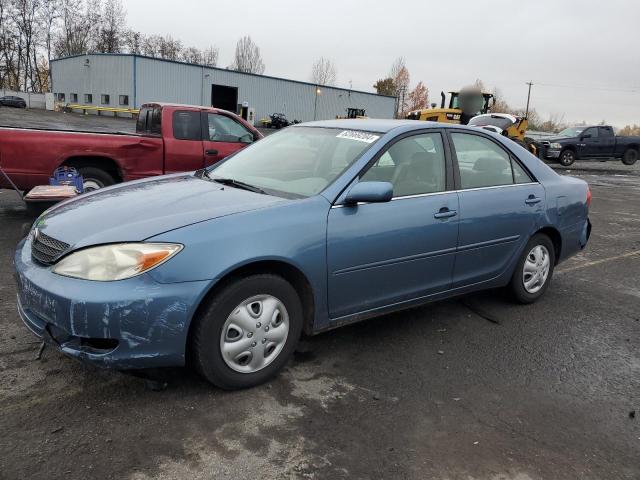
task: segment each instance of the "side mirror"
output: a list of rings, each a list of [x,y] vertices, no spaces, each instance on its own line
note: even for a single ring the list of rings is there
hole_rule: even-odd
[[[580,141],[581,140],[587,139],[592,137],[592,135],[590,134],[585,134],[580,137]]]
[[[358,183],[348,192],[344,202],[347,205],[355,205],[360,202],[373,203],[389,202],[393,197],[393,185],[389,182],[365,181]]]

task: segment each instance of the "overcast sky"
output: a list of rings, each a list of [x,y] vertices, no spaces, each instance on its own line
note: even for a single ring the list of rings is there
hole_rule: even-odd
[[[430,90],[430,101],[439,102],[440,90],[458,89],[480,78],[489,88],[497,87],[513,107],[525,107],[528,81],[534,81],[530,105],[543,115],[564,115],[565,121],[608,122],[617,126],[640,122],[640,2],[636,0],[524,0],[520,1],[458,0],[379,1],[325,0],[314,2],[299,0],[222,1],[170,0],[123,0],[130,27],[147,34],[170,34],[184,43],[202,48],[215,44],[220,50],[219,67],[231,64],[237,38],[248,34],[260,47],[268,75],[308,81],[312,63],[320,56],[331,58],[337,67],[337,85],[371,92],[376,79],[385,77],[395,57],[404,56],[411,75],[412,88],[421,79]]]

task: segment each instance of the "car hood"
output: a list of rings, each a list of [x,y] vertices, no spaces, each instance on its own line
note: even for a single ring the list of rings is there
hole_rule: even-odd
[[[126,183],[84,194],[76,199],[59,204],[44,213],[36,222],[39,231],[71,245],[72,249],[98,244],[131,241],[140,241],[167,231],[203,221],[233,214],[262,208],[291,201],[282,198],[250,192],[196,177],[191,174],[179,174]]]

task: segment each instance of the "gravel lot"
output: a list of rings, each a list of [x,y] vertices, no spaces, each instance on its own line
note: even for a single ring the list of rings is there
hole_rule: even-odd
[[[575,171],[591,183],[593,235],[586,251],[557,268],[551,288],[540,302],[530,306],[513,305],[498,292],[482,293],[379,318],[313,337],[280,377],[261,387],[233,393],[216,390],[183,368],[169,372],[169,389],[153,393],[138,378],[85,366],[47,349],[41,362],[34,360],[39,346],[17,317],[12,262],[14,247],[32,221],[14,191],[0,192],[0,479],[65,479],[284,478],[486,479],[499,480],[562,479],[639,479],[640,471],[640,175]],[[0,109],[0,124],[6,124],[5,109]]]

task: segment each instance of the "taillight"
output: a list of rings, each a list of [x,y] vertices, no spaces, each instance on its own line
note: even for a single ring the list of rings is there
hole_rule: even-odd
[[[587,207],[590,207],[592,196],[591,190],[590,189],[588,185],[586,201]]]

